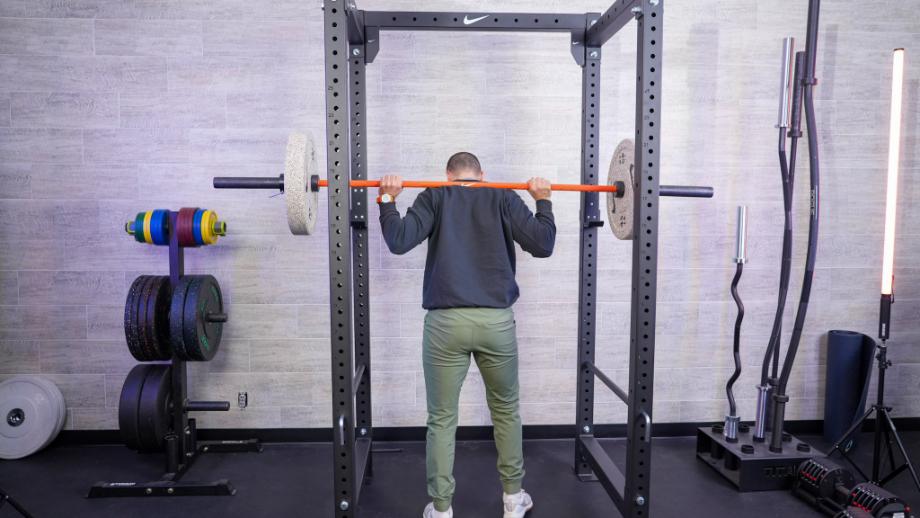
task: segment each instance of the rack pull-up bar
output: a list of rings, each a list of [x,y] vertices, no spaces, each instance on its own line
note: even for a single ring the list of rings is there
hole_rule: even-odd
[[[213,184],[216,189],[272,189],[283,191],[284,187],[284,176],[275,177],[220,177],[214,178]],[[403,188],[435,188],[453,186],[459,186],[471,188],[487,188],[521,190],[528,190],[528,183],[480,182],[418,181],[407,180],[403,182]],[[712,198],[714,188],[705,186],[674,186],[664,185],[659,188],[659,196],[675,197]],[[612,185],[566,184],[551,184],[551,190],[555,191],[576,192],[602,192],[622,195],[625,189],[621,182],[616,182]],[[350,180],[350,188],[371,188],[380,186],[380,180]],[[328,186],[328,182],[315,176],[310,179],[310,190],[314,191]]]

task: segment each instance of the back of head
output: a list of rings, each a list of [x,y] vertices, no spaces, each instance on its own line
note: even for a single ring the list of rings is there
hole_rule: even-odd
[[[452,180],[457,179],[481,179],[482,175],[482,168],[479,160],[474,154],[467,152],[459,152],[450,157],[447,166],[447,172],[448,178]]]

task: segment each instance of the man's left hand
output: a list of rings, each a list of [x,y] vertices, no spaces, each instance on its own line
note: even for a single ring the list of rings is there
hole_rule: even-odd
[[[382,195],[387,194],[391,196],[395,199],[403,190],[403,181],[401,177],[397,175],[385,175],[381,180],[379,190],[379,194]]]

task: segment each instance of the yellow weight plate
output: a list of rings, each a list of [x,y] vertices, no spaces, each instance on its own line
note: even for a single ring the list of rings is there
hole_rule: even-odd
[[[150,229],[153,211],[146,211],[144,218],[144,227],[143,229],[145,242],[149,244],[153,244],[153,242]]]
[[[201,219],[201,233],[203,242],[207,245],[214,245],[217,241],[217,237],[213,231],[213,227],[217,220],[217,216],[215,212],[209,210],[205,210]]]

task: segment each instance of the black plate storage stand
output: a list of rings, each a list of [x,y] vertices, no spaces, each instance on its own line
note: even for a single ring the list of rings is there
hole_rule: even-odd
[[[256,439],[233,441],[197,441],[196,421],[188,416],[189,411],[229,411],[230,402],[200,402],[188,401],[187,378],[187,362],[178,358],[174,354],[171,363],[172,404],[170,409],[174,425],[165,435],[165,473],[159,480],[144,482],[123,481],[119,482],[100,482],[91,487],[87,498],[159,496],[231,496],[237,492],[227,478],[210,482],[196,481],[182,481],[183,477],[200,455],[206,453],[261,452],[263,445]],[[178,233],[172,230],[177,228],[178,212],[170,212],[169,239],[170,285],[174,291],[184,273],[184,249],[179,244]]]

